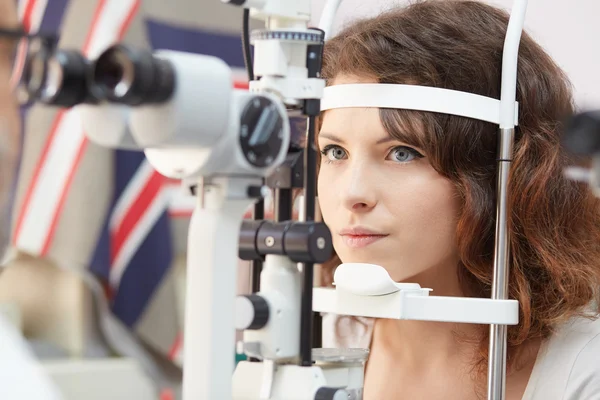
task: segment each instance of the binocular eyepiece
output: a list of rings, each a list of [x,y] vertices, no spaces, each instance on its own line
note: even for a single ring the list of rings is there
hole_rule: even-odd
[[[169,100],[175,89],[175,71],[169,62],[153,55],[152,51],[133,49],[123,45],[114,45],[106,50],[94,61],[89,60],[77,50],[56,50],[51,53],[41,51],[31,54],[26,62],[20,85],[21,92],[25,94],[28,101],[37,101],[45,104],[68,108],[81,104],[95,104],[103,101],[131,106],[161,103]]]
[[[166,102],[172,95],[175,88],[175,74],[174,70],[169,62],[154,56],[151,51],[134,49],[121,45],[115,45],[101,54],[93,65],[90,75],[92,89],[99,98],[108,100],[110,102],[134,106]]]
[[[87,77],[90,63],[80,52],[71,50],[58,50],[49,54],[42,51],[33,54],[27,59],[22,75],[20,88],[25,95],[27,101],[38,101],[46,104],[64,107],[69,107],[83,103],[94,103],[98,101],[91,93]]]

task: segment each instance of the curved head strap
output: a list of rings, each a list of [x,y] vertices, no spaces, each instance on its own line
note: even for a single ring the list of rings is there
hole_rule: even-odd
[[[493,123],[500,124],[500,100],[470,93],[434,87],[396,84],[345,84],[326,87],[321,102],[321,111],[339,108],[359,108],[370,107],[415,110],[448,114],[472,118]],[[515,102],[515,125],[518,125],[518,102]]]

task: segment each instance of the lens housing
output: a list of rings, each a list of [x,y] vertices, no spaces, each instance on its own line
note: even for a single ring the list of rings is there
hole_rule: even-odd
[[[90,94],[87,80],[89,65],[88,60],[79,52],[75,50],[58,50],[52,53],[42,51],[32,54],[28,59],[24,71],[21,85],[30,100],[38,101],[45,104],[63,107],[71,107],[83,103],[94,103],[95,99]]]
[[[175,91],[175,73],[171,65],[168,61],[155,57],[151,51],[133,49],[123,45],[115,45],[103,52],[93,65],[91,76],[93,93],[100,98],[113,102],[134,106],[167,102]]]

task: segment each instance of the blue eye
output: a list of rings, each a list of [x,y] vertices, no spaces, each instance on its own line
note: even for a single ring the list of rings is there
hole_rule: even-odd
[[[334,145],[329,145],[324,148],[321,152],[322,155],[328,158],[329,161],[338,161],[342,159],[346,156],[346,154],[345,150],[338,146]]]
[[[416,158],[421,158],[424,156],[417,151],[409,147],[403,146],[394,147],[390,153],[391,157],[392,155],[392,160],[395,161],[405,163],[403,162],[408,162],[412,161]]]

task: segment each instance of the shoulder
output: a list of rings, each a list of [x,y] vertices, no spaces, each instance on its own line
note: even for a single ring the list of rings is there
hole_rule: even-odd
[[[588,400],[600,398],[600,315],[594,319],[576,318],[559,328],[544,345],[540,351],[531,382],[535,387],[536,399],[546,397],[542,393],[550,394],[563,393],[562,398],[566,400]]]
[[[583,320],[575,333],[581,337],[577,345],[571,349],[576,355],[569,376],[565,393],[565,399],[596,399],[600,397],[600,317],[592,322]]]
[[[370,318],[357,317],[353,317],[331,314],[323,314],[323,327],[322,332],[324,348],[369,348],[370,346],[374,320]]]

